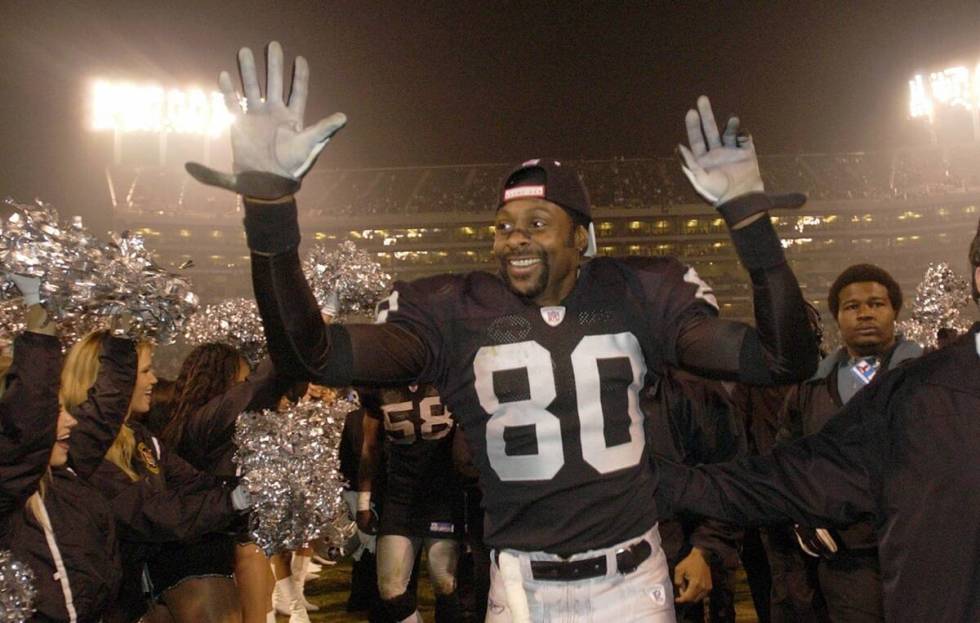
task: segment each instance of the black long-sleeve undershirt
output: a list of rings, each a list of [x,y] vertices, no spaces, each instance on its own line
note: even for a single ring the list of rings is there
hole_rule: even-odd
[[[414,382],[433,355],[422,339],[402,327],[386,324],[325,325],[302,269],[297,250],[300,238],[295,201],[288,199],[276,204],[246,202],[246,234],[252,253],[253,286],[273,360],[280,371],[328,385],[396,385]],[[693,316],[682,323],[675,346],[678,361],[683,368],[702,376],[762,385],[800,381],[811,375],[817,362],[817,351],[797,281],[785,259],[779,240],[768,218],[761,218],[744,228],[732,232],[733,242],[752,280],[757,329],[739,322],[703,315]],[[751,195],[734,201],[765,201],[763,195]]]

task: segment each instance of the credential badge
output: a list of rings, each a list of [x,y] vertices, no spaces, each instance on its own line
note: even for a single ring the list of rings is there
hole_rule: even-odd
[[[549,326],[556,327],[564,320],[566,310],[564,306],[552,306],[550,307],[543,307],[540,309],[542,317]]]

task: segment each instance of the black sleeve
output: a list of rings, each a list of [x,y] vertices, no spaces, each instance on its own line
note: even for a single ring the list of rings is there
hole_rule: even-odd
[[[761,385],[785,384],[804,380],[812,375],[818,362],[817,344],[807,317],[803,297],[796,279],[785,258],[781,243],[767,215],[745,227],[731,232],[733,243],[752,281],[755,319],[755,328],[702,313],[692,313],[679,325],[676,340],[676,357],[681,366],[699,375]],[[764,195],[756,194],[737,198],[733,202],[765,201]]]
[[[724,563],[730,561],[737,561],[739,544],[743,536],[743,530],[740,526],[712,519],[701,518],[697,523],[690,537],[691,545],[704,551],[718,563]]]
[[[691,377],[685,373],[669,369],[659,385],[656,398],[646,395],[641,402],[648,417],[652,450],[658,457],[691,466],[733,460],[745,454],[745,436],[733,413],[733,406],[726,390],[719,382]],[[719,562],[737,560],[737,548],[743,532],[739,527],[713,519],[682,517],[682,522],[690,532],[689,540],[691,545],[699,548]]]
[[[58,387],[62,360],[59,341],[56,337],[25,331],[15,339],[13,361],[7,373],[7,385],[0,402],[0,515],[4,515],[15,508],[22,506],[25,500],[36,491],[38,484],[48,467],[52,448],[55,442],[58,413]]]
[[[200,431],[200,435],[194,435],[186,442],[201,445],[199,452],[205,455],[215,450],[230,445],[232,441],[238,416],[245,411],[259,411],[276,407],[280,398],[289,388],[289,380],[278,374],[275,366],[270,359],[264,359],[244,382],[238,383],[227,391],[211,400],[194,413],[192,425]]]
[[[232,506],[230,489],[221,486],[218,480],[195,469],[164,447],[160,447],[159,465],[167,485],[162,489],[147,478],[133,482],[111,463],[105,460],[96,472],[93,480],[108,500],[120,528],[120,536],[129,541],[148,542],[181,541],[224,528],[239,515]]]
[[[252,252],[253,287],[273,361],[284,374],[330,386],[344,386],[354,384],[382,384],[405,385],[415,382],[430,366],[432,356],[429,346],[403,324],[390,323],[371,325],[325,325],[314,297],[303,273],[298,252],[299,237],[295,203],[291,200],[277,205],[254,205],[246,200],[246,236]]]
[[[852,399],[844,410],[830,421],[820,433],[774,449],[772,455],[745,458],[731,463],[701,466],[693,469],[673,463],[658,461],[657,469],[659,476],[658,503],[675,511],[690,512],[741,525],[759,525],[791,522],[815,526],[831,525],[844,526],[859,521],[873,518],[877,511],[877,501],[888,431],[885,422],[886,407],[882,395],[888,393],[888,384],[876,384],[865,389]]]
[[[80,477],[88,479],[101,463],[106,453],[113,443],[126,417],[132,397],[137,371],[137,356],[134,341],[109,336],[103,343],[99,357],[99,372],[95,383],[88,391],[86,400],[71,411],[78,423],[71,433],[68,459],[71,466]]]
[[[780,445],[804,437],[804,413],[803,409],[805,398],[809,392],[804,384],[793,388],[787,396],[778,415],[775,442]]]

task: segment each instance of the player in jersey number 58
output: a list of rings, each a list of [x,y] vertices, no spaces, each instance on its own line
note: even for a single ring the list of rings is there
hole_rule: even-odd
[[[684,170],[700,194],[717,206],[753,284],[756,327],[718,318],[715,296],[694,270],[671,257],[596,258],[590,203],[581,179],[569,165],[548,158],[522,162],[504,179],[495,210],[494,253],[500,263],[499,274],[444,275],[396,285],[390,297],[379,307],[378,324],[323,325],[296,253],[300,240],[294,193],[320,150],[347,119],[338,113],[306,129],[303,124],[308,71],[305,61],[297,57],[289,103],[283,102],[283,50],[274,42],[267,48],[268,88],[263,100],[252,53],[244,48],[238,57],[247,103],[231,128],[235,172],[222,174],[192,163],[187,170],[200,180],[244,195],[246,237],[252,253],[253,284],[272,354],[278,364],[327,386],[432,383],[460,426],[479,470],[486,509],[485,542],[494,549],[488,621],[674,621],[672,587],[657,530],[656,473],[651,464],[637,395],[670,364],[707,376],[755,384],[790,383],[810,377],[818,359],[800,290],[767,213],[770,208],[799,206],[803,197],[765,194],[751,139],[733,118],[720,133],[706,97],[688,115]],[[231,110],[239,101],[227,72],[218,80]]]

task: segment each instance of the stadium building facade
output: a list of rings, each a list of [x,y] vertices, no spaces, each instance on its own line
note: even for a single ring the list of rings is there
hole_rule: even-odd
[[[980,150],[972,146],[954,150],[926,149],[870,154],[822,154],[759,157],[767,188],[778,191],[805,190],[811,199],[800,211],[774,214],[778,229],[805,294],[826,313],[825,296],[834,277],[847,265],[866,261],[882,265],[900,281],[910,300],[929,262],[948,261],[957,271],[963,271],[962,251],[975,231],[980,203]],[[437,273],[496,269],[491,255],[493,214],[498,185],[509,165],[479,165],[372,169],[316,170],[306,178],[299,200],[305,245],[353,240],[398,279],[412,279]],[[715,289],[724,315],[745,320],[752,319],[750,283],[740,266],[721,218],[693,194],[673,158],[572,162],[582,173],[592,198],[600,255],[674,255],[686,259]],[[161,167],[111,167],[106,173],[116,228],[140,231],[165,265],[177,266],[191,259],[194,264],[188,270],[205,302],[251,294],[247,251],[240,223],[241,209],[233,196],[197,184],[180,170]]]

